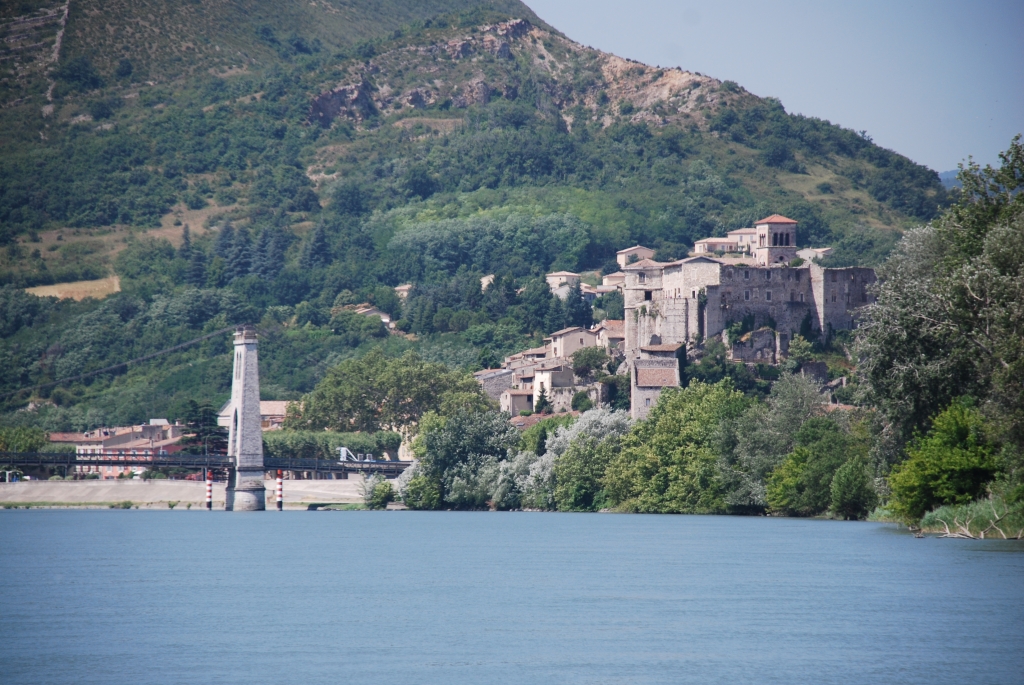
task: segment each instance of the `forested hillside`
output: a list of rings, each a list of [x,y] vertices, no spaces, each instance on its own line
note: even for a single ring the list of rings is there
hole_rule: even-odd
[[[550,269],[601,269],[618,249],[639,242],[658,249],[658,258],[680,258],[693,242],[779,211],[800,221],[800,244],[833,245],[835,264],[875,264],[885,257],[903,230],[935,216],[948,199],[935,173],[830,122],[788,114],[777,100],[755,97],[737,84],[677,69],[642,65],[575,44],[516,2],[325,2],[73,2],[65,7],[25,0],[2,8],[5,36],[34,25],[32,40],[9,42],[0,69],[0,279],[6,285],[0,295],[0,393],[75,376],[237,323],[260,322],[265,398],[297,398],[338,361],[381,344],[389,355],[415,348],[424,358],[463,368],[486,364],[583,315],[564,311],[539,278]],[[128,422],[178,412],[189,399],[222,400],[227,392],[225,341],[205,343],[149,364],[61,386],[5,396],[4,411],[40,405],[9,419],[57,428]],[[41,299],[24,293],[23,287],[107,276],[120,275],[122,292],[99,302]],[[409,336],[397,336],[343,307],[368,301],[391,313]],[[393,286],[415,283],[408,302],[398,301]],[[498,275],[485,293],[478,279]]]

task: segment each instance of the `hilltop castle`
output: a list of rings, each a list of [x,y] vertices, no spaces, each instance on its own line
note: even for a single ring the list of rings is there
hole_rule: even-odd
[[[828,336],[832,331],[853,329],[856,325],[854,310],[872,301],[866,287],[876,280],[873,268],[826,268],[812,262],[797,263],[796,221],[775,214],[755,223],[754,228],[735,231],[735,248],[714,251],[744,253],[749,257],[714,257],[706,247],[710,241],[725,242],[731,239],[711,239],[697,242],[697,256],[670,262],[657,262],[647,258],[624,266],[625,344],[626,365],[631,378],[632,416],[642,419],[655,404],[664,387],[679,386],[679,349],[719,335],[734,322],[752,321],[755,330],[766,326],[773,330],[769,346],[764,349],[763,360],[773,363],[786,352],[793,334],[804,328]],[[742,361],[762,360],[762,351],[758,350]]]

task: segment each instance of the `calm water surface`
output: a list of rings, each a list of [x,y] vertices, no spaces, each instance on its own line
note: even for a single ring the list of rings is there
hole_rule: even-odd
[[[0,511],[0,608],[0,683],[33,683],[273,683],[283,685],[332,683],[446,684],[453,683],[1024,683],[1024,544],[914,538],[880,524],[722,517],[385,512],[210,513],[199,511]]]

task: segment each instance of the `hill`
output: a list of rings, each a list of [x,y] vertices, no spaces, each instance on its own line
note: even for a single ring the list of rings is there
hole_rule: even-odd
[[[9,41],[0,88],[0,242],[0,279],[6,283],[3,351],[11,365],[2,388],[13,389],[102,367],[234,322],[264,320],[267,328],[268,395],[285,398],[308,389],[327,364],[384,340],[392,353],[411,347],[451,365],[473,365],[484,346],[493,354],[530,344],[531,336],[562,324],[544,289],[529,289],[547,269],[600,269],[617,249],[640,241],[657,249],[659,259],[683,256],[694,239],[721,233],[776,211],[800,220],[799,243],[835,246],[834,264],[875,263],[892,247],[901,229],[931,218],[947,200],[937,174],[830,122],[788,114],[777,100],[755,97],[737,84],[682,70],[647,66],[576,44],[516,2],[309,2],[74,2],[68,10],[27,0],[0,15],[9,40],[28,22],[36,33]],[[173,357],[160,368],[98,378],[36,399],[118,420],[173,409],[191,395],[224,393],[215,373],[222,349],[209,346]],[[114,269],[124,291],[100,303],[29,299],[16,288],[106,276]],[[341,307],[364,300],[391,311],[419,339],[386,338],[353,322]],[[408,281],[418,285],[407,303],[398,302],[391,287]],[[502,278],[481,294],[478,277],[494,272]],[[30,397],[23,393],[6,406],[21,407]]]

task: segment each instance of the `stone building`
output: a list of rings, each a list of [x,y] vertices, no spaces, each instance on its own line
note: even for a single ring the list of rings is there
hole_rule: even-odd
[[[682,342],[671,344],[653,344],[640,347],[639,356],[630,363],[631,389],[631,415],[637,419],[645,418],[660,396],[663,389],[667,387],[676,387],[680,386],[679,351],[683,346]]]
[[[640,245],[636,245],[632,247],[617,251],[616,256],[616,261],[621,268],[632,262],[630,260],[638,261],[652,258],[655,254],[654,250]]]
[[[757,239],[748,263],[702,255],[671,262],[657,262],[647,259],[625,266],[625,354],[634,396],[642,398],[643,406],[633,403],[634,418],[644,414],[647,399],[655,399],[664,386],[642,385],[638,370],[647,367],[639,362],[650,357],[643,349],[665,344],[694,345],[722,333],[731,323],[745,321],[752,330],[768,327],[777,333],[775,360],[786,350],[792,335],[805,328],[823,335],[856,327],[855,310],[872,300],[866,289],[876,280],[873,268],[828,268],[806,262],[795,268],[788,265],[796,254],[795,222],[776,215],[756,223]],[[757,347],[765,357],[769,346],[758,335]]]

